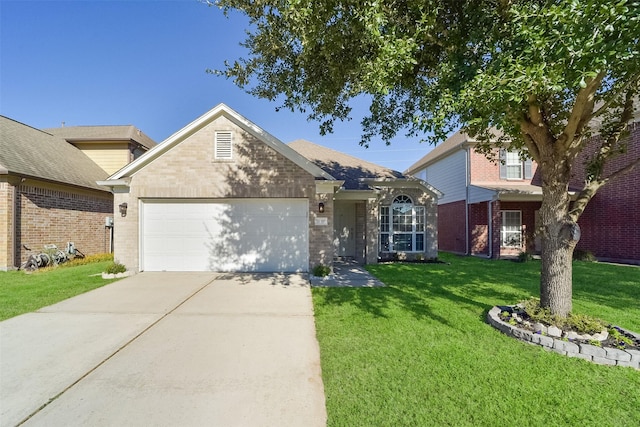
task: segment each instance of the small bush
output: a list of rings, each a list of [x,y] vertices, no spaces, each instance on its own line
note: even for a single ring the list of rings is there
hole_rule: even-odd
[[[113,263],[109,264],[105,270],[106,273],[110,274],[114,274],[123,273],[126,271],[126,267],[124,265],[117,262],[111,262]]]
[[[85,265],[100,262],[109,261],[113,261],[113,253],[99,253],[101,254],[96,254],[83,257],[77,257],[72,259],[66,263],[61,265],[68,266],[74,266]]]
[[[581,314],[575,314],[571,313],[565,318],[550,314],[550,310],[541,307],[538,298],[531,298],[520,303],[521,305],[532,321],[541,323],[547,325],[553,325],[564,330],[572,330],[581,334],[594,334],[606,329],[606,325],[599,319]]]
[[[319,264],[321,265],[316,265],[313,270],[313,275],[319,277],[324,277],[330,274],[332,269],[328,266],[323,265]]]
[[[517,259],[519,263],[520,262],[527,262],[533,260],[533,257],[531,253],[525,251],[521,251],[518,255]]]
[[[591,262],[595,262],[597,260],[593,253],[589,251],[579,249],[575,249],[573,255],[573,259],[579,261]]]

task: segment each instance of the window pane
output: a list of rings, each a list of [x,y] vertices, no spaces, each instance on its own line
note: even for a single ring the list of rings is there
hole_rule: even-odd
[[[424,232],[425,228],[424,229],[425,221],[425,211],[424,207],[419,206],[421,207],[415,207],[415,231],[418,232]]]
[[[424,251],[424,234],[420,233],[419,233],[415,235],[416,239],[416,246],[415,250],[418,251]]]
[[[389,207],[381,207],[380,210],[380,231],[383,232],[389,232],[390,230],[389,211]]]
[[[383,252],[389,252],[390,250],[389,243],[389,234],[387,233],[381,233],[380,236],[380,250]]]
[[[507,151],[506,154],[505,163],[506,165],[507,179],[522,179],[522,166],[523,162],[520,158],[520,153],[517,151]]]
[[[501,246],[510,247],[521,247],[522,242],[521,221],[521,211],[503,211],[502,214],[501,241]]]
[[[520,164],[516,165],[507,165],[506,169],[507,171],[507,178],[510,179],[522,179],[522,166],[523,165]]]
[[[412,234],[408,233],[404,234],[394,234],[394,251],[412,251]]]

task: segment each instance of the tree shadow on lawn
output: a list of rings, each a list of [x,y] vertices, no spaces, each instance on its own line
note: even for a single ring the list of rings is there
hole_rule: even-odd
[[[470,257],[453,257],[450,264],[388,264],[368,265],[368,270],[386,284],[386,288],[325,288],[316,294],[322,298],[315,301],[332,306],[351,305],[376,317],[387,317],[396,306],[419,319],[429,318],[451,326],[450,317],[456,315],[456,310],[467,310],[476,312],[479,319],[484,323],[488,311],[495,305],[510,305],[531,297],[539,297],[540,262],[519,263],[503,260],[486,260]],[[640,269],[620,272],[624,267],[596,264],[581,265],[577,262],[574,266],[574,299],[622,310],[637,309],[640,290]],[[441,304],[436,301],[450,302],[454,304]]]
[[[573,267],[574,280],[573,285],[573,292],[574,298],[586,302],[621,310],[640,309],[640,267],[630,266],[619,266],[601,263],[579,262],[574,262]]]
[[[319,292],[322,304],[334,306],[351,305],[376,317],[387,317],[394,308],[399,308],[419,319],[429,318],[452,327],[455,327],[450,320],[460,310],[467,309],[476,313],[479,319],[484,321],[487,312],[496,304],[512,303],[530,297],[530,290],[522,289],[506,281],[488,268],[483,273],[475,274],[460,270],[456,265],[428,264],[389,264],[368,266],[369,270],[388,286],[383,288],[325,288]],[[528,282],[535,281],[534,276],[527,278]],[[454,304],[442,304],[443,300]]]

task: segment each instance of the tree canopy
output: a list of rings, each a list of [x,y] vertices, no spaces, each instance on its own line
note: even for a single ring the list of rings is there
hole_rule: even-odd
[[[349,118],[349,100],[365,94],[371,98],[369,115],[362,120],[364,145],[375,135],[388,142],[401,131],[436,143],[460,127],[480,141],[476,149],[488,153],[497,146],[520,149],[539,164],[543,179],[543,259],[541,291],[543,303],[554,269],[568,268],[566,255],[576,245],[575,223],[594,193],[612,177],[601,175],[605,161],[625,148],[620,144],[626,127],[638,112],[638,92],[640,85],[640,2],[631,0],[438,0],[363,0],[219,0],[213,3],[226,11],[237,8],[249,17],[251,24],[244,44],[249,53],[218,71],[257,97],[282,101],[282,107],[307,113],[310,119],[320,121],[321,132],[331,132],[335,121]],[[572,205],[566,195],[572,164],[594,132],[601,134],[602,144],[590,160],[584,189]],[[551,308],[558,313],[567,314],[570,304]],[[554,267],[544,261],[560,257],[563,261]],[[613,175],[636,166],[637,160]]]

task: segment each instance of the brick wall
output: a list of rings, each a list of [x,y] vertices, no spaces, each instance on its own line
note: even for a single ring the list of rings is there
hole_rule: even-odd
[[[512,183],[520,183],[527,184],[531,183],[532,179],[514,180],[505,181],[500,179],[500,165],[498,161],[492,162],[483,154],[478,153],[474,150],[470,150],[470,177],[471,183],[503,183],[507,182]],[[532,174],[535,182],[535,176],[537,169],[537,164],[532,161]],[[495,150],[496,159],[498,159],[498,150]]]
[[[589,203],[578,222],[581,228],[581,238],[578,244],[577,249],[591,251],[596,257],[606,260],[625,262],[640,263],[640,167],[636,167],[633,171],[602,187]],[[627,138],[627,152],[620,156],[609,161],[605,169],[605,174],[620,169],[633,160],[640,158],[640,123],[631,124],[630,134]],[[574,164],[572,185],[579,188],[582,184],[584,179],[584,160],[593,153],[599,141],[597,139],[589,145]]]
[[[12,200],[13,186],[7,182],[0,182],[0,270],[6,270],[12,268],[15,264],[13,250],[13,204]]]
[[[440,218],[438,225],[438,249],[444,251],[459,253],[465,253],[466,249],[465,238],[466,240],[465,229],[466,225],[465,216],[465,201],[459,201],[438,206],[438,218]]]
[[[469,204],[469,234],[470,242],[469,246],[471,254],[476,255],[488,255],[489,251],[489,246],[488,235],[489,231],[488,212],[488,202]]]
[[[61,249],[65,248],[67,242],[74,242],[76,248],[86,255],[109,252],[109,233],[105,226],[105,217],[113,215],[112,195],[106,192],[77,189],[32,181],[27,181],[17,187],[17,208],[16,217],[17,227],[16,240],[18,252],[16,255],[20,262],[24,261],[31,253],[42,250],[45,244],[54,244]],[[22,245],[29,247],[33,252],[26,251]]]

